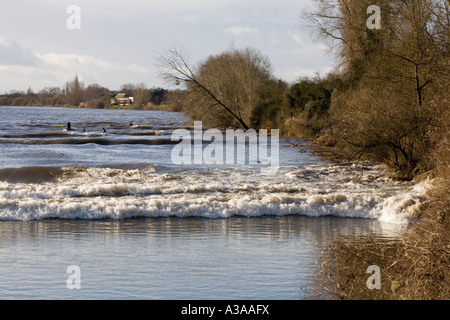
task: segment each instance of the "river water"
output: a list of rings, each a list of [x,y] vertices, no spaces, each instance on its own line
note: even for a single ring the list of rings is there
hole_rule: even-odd
[[[193,122],[183,114],[154,111],[105,110],[50,108],[0,107],[0,299],[267,299],[294,300],[307,298],[313,274],[317,269],[315,262],[330,242],[341,235],[358,235],[370,233],[383,239],[394,240],[399,237],[411,212],[422,198],[423,186],[391,181],[382,167],[367,164],[347,165],[326,161],[297,146],[302,140],[281,139],[279,151],[280,168],[275,175],[260,175],[261,165],[175,165],[170,155],[177,143],[171,140],[173,130],[190,128]],[[76,274],[79,286],[74,290],[66,281]],[[78,271],[72,274],[68,266],[76,266]],[[72,131],[67,131],[66,125],[70,120]]]

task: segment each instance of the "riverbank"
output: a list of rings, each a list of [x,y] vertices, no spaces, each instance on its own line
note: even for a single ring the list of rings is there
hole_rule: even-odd
[[[331,243],[316,263],[321,267],[315,278],[316,285],[314,290],[318,298],[325,297],[342,300],[448,300],[450,296],[450,198],[448,191],[448,181],[450,181],[450,173],[448,167],[441,170],[436,170],[436,177],[429,182],[426,198],[417,208],[409,219],[409,225],[400,242],[383,242],[378,240],[371,235],[354,237],[343,237]],[[379,266],[381,274],[381,288],[373,290],[368,289],[367,281],[370,276],[367,272],[367,267],[372,265]]]
[[[409,224],[401,242],[395,244],[389,243],[382,243],[369,236],[362,238],[342,238],[331,243],[328,249],[324,251],[318,262],[321,268],[317,276],[317,291],[319,295],[330,294],[336,299],[355,300],[367,299],[398,300],[445,300],[450,299],[450,197],[448,186],[450,179],[450,152],[449,109],[445,109],[446,105],[444,101],[441,107],[442,112],[435,126],[427,128],[427,140],[430,146],[428,152],[421,155],[421,161],[431,164],[432,169],[425,171],[414,171],[413,181],[419,186],[425,182],[429,184],[423,200],[409,219]],[[375,265],[381,268],[381,290],[369,290],[367,286],[367,265]],[[327,157],[334,157],[333,149],[322,148],[328,152],[320,152]]]

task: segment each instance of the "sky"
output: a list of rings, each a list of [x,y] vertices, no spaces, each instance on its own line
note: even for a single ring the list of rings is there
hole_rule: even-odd
[[[0,93],[16,90],[25,91],[29,88],[36,92],[46,87],[61,87],[76,75],[87,85],[95,83],[116,91],[124,83],[144,83],[148,88],[156,87],[171,88],[159,75],[156,59],[165,49],[176,48],[188,53],[190,63],[196,64],[233,46],[237,48],[253,47],[268,57],[272,65],[273,73],[276,77],[290,83],[301,77],[327,74],[336,65],[325,44],[314,39],[309,29],[305,28],[300,16],[302,11],[311,4],[311,0],[132,0],[123,1],[89,0],[2,0],[0,14]],[[73,5],[80,11],[72,11]]]

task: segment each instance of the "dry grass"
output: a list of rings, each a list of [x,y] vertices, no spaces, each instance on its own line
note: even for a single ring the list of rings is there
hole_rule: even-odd
[[[450,200],[448,195],[444,195],[442,189],[431,196],[429,202],[425,204],[421,212],[421,218],[412,224],[399,242],[382,242],[370,236],[362,238],[345,238],[331,244],[319,261],[321,268],[317,275],[317,284],[316,291],[319,297],[326,297],[335,299],[354,300],[443,300],[450,299],[450,214],[449,210]],[[366,283],[370,275],[366,273],[367,268],[372,265],[380,266],[381,272],[381,290],[369,290]]]

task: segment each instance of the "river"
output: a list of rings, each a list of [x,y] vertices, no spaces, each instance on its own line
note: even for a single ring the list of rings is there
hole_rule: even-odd
[[[308,299],[317,259],[330,242],[341,235],[360,235],[370,233],[387,240],[398,239],[412,210],[420,202],[423,189],[410,183],[391,181],[382,166],[365,164],[350,165],[324,160],[298,146],[302,140],[281,138],[279,144],[279,168],[276,174],[261,175],[261,165],[244,164],[226,165],[176,165],[172,159],[172,152],[177,143],[171,140],[174,130],[190,130],[193,123],[185,114],[156,111],[105,110],[23,107],[0,107],[0,299],[268,299],[291,300]],[[75,289],[66,281],[77,275]],[[67,132],[67,122],[71,122],[71,130]]]

